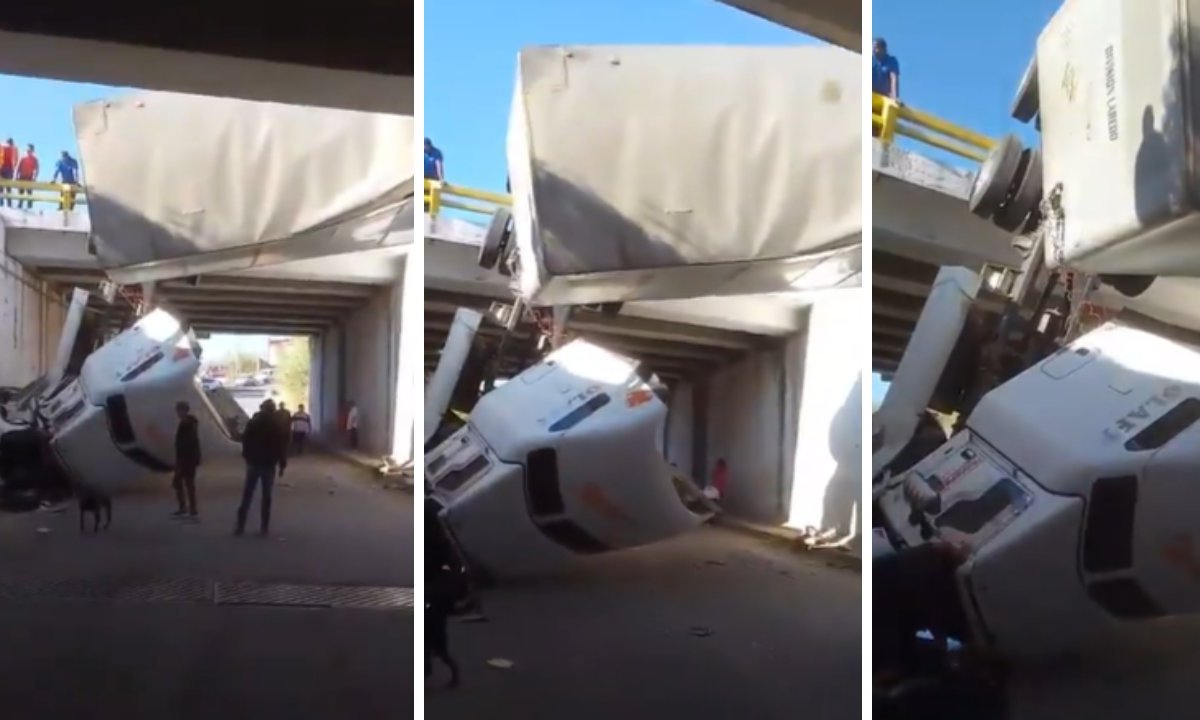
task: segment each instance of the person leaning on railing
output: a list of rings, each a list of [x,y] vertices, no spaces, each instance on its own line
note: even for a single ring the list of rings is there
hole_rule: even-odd
[[[64,150],[60,158],[57,162],[52,182],[60,182],[68,187],[62,193],[63,197],[59,205],[59,210],[72,210],[74,206],[75,189],[78,184],[78,162],[71,156],[69,152]]]
[[[882,38],[876,38],[873,46],[872,87],[873,93],[887,97],[894,101],[898,100],[899,88],[899,67],[898,60],[887,52],[887,41]],[[880,132],[879,128],[872,127],[873,136],[878,137]]]
[[[873,47],[873,92],[897,100],[899,95],[899,80],[900,70],[898,60],[888,53],[888,48],[886,40],[882,38],[876,38]]]

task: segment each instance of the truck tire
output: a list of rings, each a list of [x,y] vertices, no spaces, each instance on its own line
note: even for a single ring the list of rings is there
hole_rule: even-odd
[[[479,250],[478,261],[479,266],[485,269],[494,269],[502,258],[511,236],[511,212],[506,208],[499,208],[494,214],[490,223],[483,242]]]
[[[992,150],[980,169],[973,184],[969,200],[969,208],[972,213],[983,219],[989,219],[1002,207],[1009,193],[1019,167],[1023,148],[1018,138],[1011,134],[1005,136]]]

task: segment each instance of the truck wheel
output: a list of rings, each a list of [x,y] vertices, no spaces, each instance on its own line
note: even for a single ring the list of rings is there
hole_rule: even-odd
[[[1039,94],[1036,56],[1028,65],[1018,87],[1011,110],[1012,117],[1023,123],[1030,123],[1039,112]]]
[[[1037,208],[1042,198],[1042,164],[1040,152],[1036,149],[1027,149],[1021,152],[1020,168],[1016,175],[1016,189],[1010,198],[995,215],[993,221],[999,227],[1009,232],[1015,233],[1021,230],[1026,220]]]
[[[981,218],[988,219],[1002,207],[1019,168],[1023,148],[1020,141],[1012,134],[1005,136],[992,150],[980,169],[973,184],[969,200],[969,207],[972,213]]]
[[[502,257],[504,249],[508,246],[512,231],[511,224],[511,212],[506,208],[500,208],[494,213],[478,255],[478,264],[485,269],[494,269]]]

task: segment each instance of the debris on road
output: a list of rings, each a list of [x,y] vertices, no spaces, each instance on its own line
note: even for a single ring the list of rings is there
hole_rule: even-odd
[[[36,531],[37,533],[42,534],[48,534],[51,532],[50,528],[46,527],[42,526],[44,527],[38,527]]]
[[[715,566],[722,566],[726,565],[725,561],[712,559],[710,559],[705,561],[706,565]]]
[[[690,630],[690,634],[695,637],[708,637],[713,635],[713,631],[709,628],[702,626],[693,626]]]
[[[514,667],[514,663],[512,661],[505,658],[492,658],[487,661],[487,664],[491,667],[498,669],[508,670]]]

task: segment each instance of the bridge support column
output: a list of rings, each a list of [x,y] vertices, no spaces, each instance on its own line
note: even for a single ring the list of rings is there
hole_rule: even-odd
[[[786,526],[800,530],[812,529],[823,538],[824,543],[858,546],[861,529],[861,360],[864,349],[858,332],[847,332],[847,328],[861,327],[870,295],[863,289],[829,291],[811,306],[808,329],[801,352],[789,355],[803,357],[801,368],[791,367],[786,371],[792,391],[784,394],[800,400],[794,428],[796,440],[790,470],[793,479],[787,510]]]
[[[424,326],[423,321],[423,280],[420,263],[410,253],[398,278],[393,285],[392,306],[393,337],[398,346],[392,417],[392,436],[390,458],[399,465],[414,460],[415,454],[416,413],[423,412],[422,391]]]

